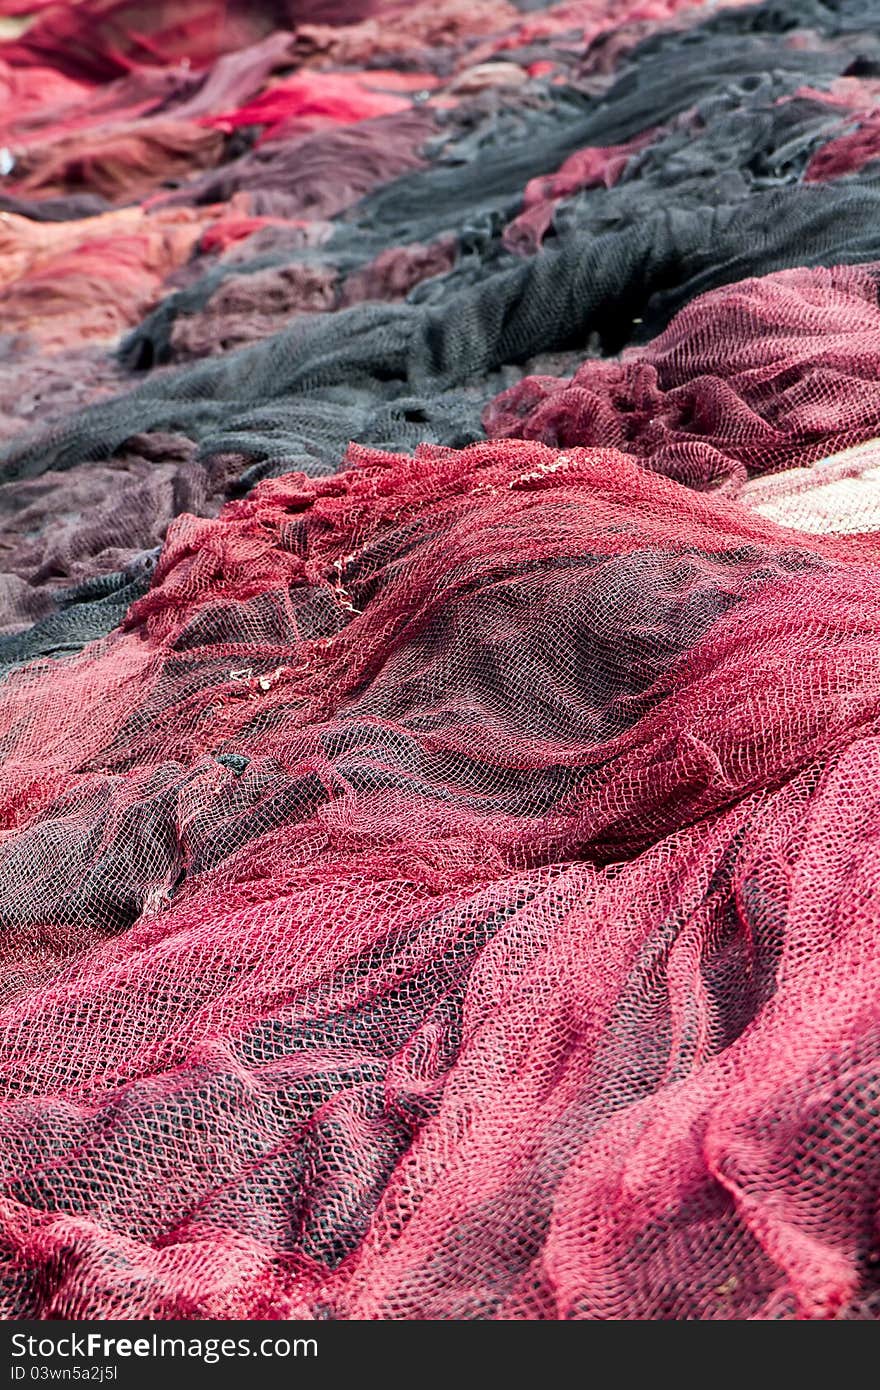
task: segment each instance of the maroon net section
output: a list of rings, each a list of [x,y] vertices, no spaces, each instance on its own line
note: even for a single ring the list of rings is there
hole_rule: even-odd
[[[76,3],[39,3],[26,7],[37,16],[20,37],[0,46],[0,56],[8,62],[25,65],[45,63],[77,77],[104,81],[145,65],[164,65],[184,61],[199,67],[212,63],[219,55],[240,49],[273,30],[304,21],[333,24],[353,24],[383,9],[383,0],[163,0],[145,5],[142,0],[80,0]],[[16,2],[1,13],[23,13]]]
[[[880,112],[873,110],[859,120],[857,128],[830,141],[816,152],[811,159],[805,174],[805,181],[823,181],[854,173],[880,158]]]
[[[357,451],[344,475],[315,483],[295,475],[266,483],[215,519],[174,521],[153,586],[120,632],[67,662],[24,667],[1,686],[0,1075],[7,1100],[0,1137],[4,1271],[0,1309],[6,1316],[662,1317],[865,1317],[877,1315],[878,876],[880,677],[875,646],[880,594],[873,544],[788,531],[722,497],[689,493],[612,449],[557,451],[516,439],[406,458]]]
[[[704,293],[680,311],[667,330],[646,347],[626,350],[619,361],[586,360],[570,378],[527,377],[498,397],[485,411],[484,424],[491,437],[520,437],[558,446],[614,445],[641,459],[650,468],[696,488],[724,486],[735,492],[747,478],[791,468],[803,468],[877,436],[880,431],[880,317],[877,265],[789,270]]]

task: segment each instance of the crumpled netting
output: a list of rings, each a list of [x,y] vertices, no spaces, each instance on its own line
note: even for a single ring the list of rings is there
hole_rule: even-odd
[[[327,264],[294,262],[222,277],[204,304],[191,313],[176,312],[170,337],[170,348],[175,361],[200,360],[267,337],[284,329],[296,313],[326,312],[364,302],[402,302],[417,284],[452,269],[456,250],[453,238],[445,237],[430,246],[412,245],[383,251],[373,261],[344,277]]]
[[[79,130],[63,134],[26,152],[17,164],[10,193],[18,197],[58,196],[78,183],[113,202],[127,204],[152,192],[160,179],[174,180],[197,170],[214,168],[223,154],[223,133],[195,121],[172,118],[120,123],[116,128],[89,135],[87,149]]]
[[[504,244],[509,250],[532,254],[537,250],[552,222],[557,205],[573,193],[602,186],[613,187],[624,172],[632,156],[655,136],[655,131],[643,132],[624,144],[601,147],[589,146],[570,156],[556,172],[529,181],[523,193],[523,210],[504,231]]]
[[[839,125],[839,114],[817,95],[781,104],[810,74],[813,81],[834,83],[859,52],[878,54],[872,20],[865,16],[857,35],[839,34],[840,18],[824,13],[824,37],[810,53],[781,45],[777,34],[752,33],[746,10],[735,12],[744,34],[715,33],[712,17],[693,31],[671,32],[643,42],[601,100],[590,102],[582,90],[535,82],[502,103],[471,97],[448,111],[437,109],[365,121],[349,128],[260,147],[171,193],[163,200],[177,206],[228,196],[247,197],[253,210],[272,215],[337,215],[364,193],[368,195],[337,224],[323,256],[333,268],[452,233],[459,242],[462,263],[455,275],[436,285],[437,296],[447,299],[465,282],[488,281],[500,263],[502,223],[520,213],[530,180],[554,182],[554,172],[591,155],[608,160],[608,147],[625,140],[636,149],[659,122],[678,122],[635,161],[626,185],[608,196],[579,199],[561,215],[559,229],[591,236],[637,224],[675,203],[705,208],[746,198],[752,191],[793,183],[800,178],[813,148]],[[220,281],[269,268],[267,258],[255,255],[252,265],[214,266],[181,295],[169,296],[126,343],[123,356],[133,366],[149,366],[171,355],[174,316],[200,312]],[[415,141],[434,166],[407,174],[391,160],[412,158]],[[427,139],[432,122],[444,120],[444,128],[436,139]],[[330,159],[338,172],[330,185],[323,174]],[[526,211],[512,226],[529,226],[535,213]],[[537,242],[529,229],[523,249],[534,250]]]
[[[698,489],[722,485],[735,493],[747,477],[797,468],[803,469],[880,434],[880,313],[877,264],[861,266],[788,270],[706,293],[681,310],[667,329],[646,348],[625,350],[618,362],[586,360],[570,378],[530,376],[513,385],[486,408],[483,422],[489,437],[518,437],[558,446],[614,445],[639,458],[648,467]]]
[[[528,15],[510,32],[488,40],[484,46],[478,47],[476,56],[503,54],[530,45],[558,41],[573,43],[577,47],[589,45],[620,28],[639,21],[649,21],[654,29],[661,29],[664,22],[674,18],[685,25],[702,11],[712,10],[717,0],[711,0],[708,6],[697,0],[563,0],[548,7],[537,4],[527,5],[530,10],[545,10],[540,15]],[[732,10],[750,0],[733,0],[727,8]]]
[[[677,206],[696,206],[738,202],[763,189],[796,185],[803,179],[812,151],[840,122],[820,99],[789,97],[792,80],[771,71],[720,86],[652,138],[643,149],[642,136],[628,146],[580,151],[587,164],[585,187],[599,191],[546,199],[517,216],[504,232],[504,243],[517,253],[530,253],[549,231],[562,238],[573,230],[597,232],[637,222],[652,205],[673,201]],[[836,63],[842,66],[847,56],[838,52]]]
[[[52,1317],[861,1318],[877,1315],[877,1062],[876,837],[880,732],[876,544],[789,532],[725,499],[690,493],[613,450],[554,451],[528,441],[506,441],[400,457],[356,451],[345,474],[316,483],[299,474],[264,483],[216,519],[174,521],[151,588],[120,632],[77,658],[13,673],[0,690],[4,835],[0,849],[0,906],[5,924],[0,1027],[3,1314]]]
[[[0,340],[0,434],[34,423],[0,458],[0,919],[5,968],[0,974],[0,1315],[8,1317],[873,1318],[878,1316],[876,839],[880,696],[876,651],[880,477],[876,387],[880,186],[872,176],[802,187],[818,148],[868,111],[878,58],[875,0],[784,0],[666,23],[678,1],[551,6],[383,6],[352,3],[283,6],[297,33],[260,40],[278,10],[205,1],[151,6],[149,23],[128,34],[131,4],[86,0],[58,27],[53,5],[0,60],[50,58],[77,79],[131,72],[87,101],[55,70],[1,68],[31,131],[44,192],[56,125],[91,136],[111,110],[146,134],[245,105],[287,61],[410,67],[436,75],[455,102],[260,145],[232,138],[223,166],[154,201],[148,217],[193,217],[194,255],[122,354],[134,366],[275,335],[183,370],[159,369],[119,398],[121,368],[82,345],[48,361],[20,337]],[[55,245],[51,223],[105,212],[102,199],[72,191],[62,159],[59,199],[1,201],[34,224],[22,244]],[[113,198],[139,177],[124,136],[93,160],[89,177]],[[504,248],[530,178],[549,201],[516,249],[547,248],[524,262]],[[169,21],[192,71],[140,68],[166,59]],[[196,224],[213,196],[230,201],[204,239]],[[171,147],[140,171],[155,187]],[[125,298],[107,259],[107,301]]]
[[[856,36],[835,36],[832,28],[816,51],[803,52],[780,44],[778,37],[761,34],[716,34],[709,20],[697,30],[662,35],[663,42],[646,40],[632,52],[614,84],[595,102],[576,90],[529,123],[525,138],[505,139],[503,126],[499,137],[491,122],[464,151],[471,155],[467,162],[453,161],[406,177],[371,194],[353,217],[362,233],[387,235],[393,230],[399,240],[423,239],[441,230],[461,228],[491,216],[513,217],[521,210],[523,190],[530,180],[553,173],[574,153],[588,147],[604,148],[624,143],[683,114],[715,94],[722,103],[762,107],[762,88],[780,98],[807,80],[832,80],[845,70],[861,47],[876,55],[877,39],[868,20]],[[748,133],[734,130],[723,143],[706,134],[717,160],[739,166],[736,157]],[[752,132],[753,156],[760,152],[761,139],[773,115],[763,112]],[[668,205],[650,190],[644,195],[642,213]],[[826,105],[821,114],[824,129],[833,126],[835,115]],[[702,170],[698,152],[692,166],[699,175]],[[515,111],[508,120],[518,125],[523,116]],[[670,172],[671,182],[682,175],[674,165]],[[676,163],[688,164],[687,148]]]
[[[178,121],[192,122],[225,106],[255,96],[272,71],[290,62],[291,34],[277,31],[258,43],[218,58],[206,72],[199,73],[181,61],[169,67],[139,67],[125,76],[99,85],[76,84],[74,94],[62,87],[57,93],[53,86],[64,81],[54,68],[11,68],[0,59],[0,89],[6,99],[0,110],[0,133],[16,150],[16,171],[23,155],[33,159],[41,145],[78,131],[82,150],[87,152],[92,134],[106,135],[108,126],[137,122],[140,132],[149,131],[154,122],[161,128],[163,116],[172,111]],[[66,195],[75,198],[77,186],[90,181],[91,164],[87,158],[80,166],[70,167],[71,185]]]
[[[17,338],[15,361],[18,366],[30,348],[72,357],[71,344],[82,345],[94,339],[111,345],[117,334],[138,320],[163,294],[163,283],[193,253],[208,218],[206,212],[189,209],[166,210],[147,216],[138,208],[127,208],[75,221],[33,221],[28,217],[6,213],[0,222],[0,319],[5,341]],[[24,390],[24,370],[19,385]]]
[[[637,20],[655,25],[676,16],[682,23],[702,8],[702,0],[591,0],[576,4],[549,4],[542,0],[484,0],[477,7],[468,0],[409,0],[386,7],[378,23],[374,17],[360,23],[339,25],[304,22],[296,25],[296,57],[304,65],[332,62],[340,66],[376,66],[384,62],[402,61],[408,64],[449,66],[450,51],[466,40],[470,52],[457,60],[461,65],[506,57],[514,50],[518,55],[535,46],[537,59],[554,59],[569,52],[579,53],[587,46]],[[546,11],[541,16],[522,19],[521,12]],[[732,0],[734,6],[748,0]]]
[[[235,109],[220,109],[203,118],[205,124],[229,133],[244,126],[262,128],[256,144],[262,144],[288,132],[298,133],[333,125],[347,125],[378,116],[398,113],[409,109],[410,103],[407,93],[383,90],[382,73],[329,73],[304,71],[279,79],[259,95]]]
[[[68,622],[73,618],[68,592],[101,575],[102,579],[138,563],[142,554],[161,545],[170,519],[184,511],[197,516],[217,515],[226,481],[223,469],[208,467],[192,459],[193,446],[181,437],[152,435],[136,439],[118,459],[84,466],[72,471],[9,484],[0,491],[0,551],[4,557],[0,586],[0,632],[18,628],[24,619],[45,616],[62,597]]]
[[[0,450],[0,480],[23,477],[109,455],[135,432],[176,430],[200,442],[203,455],[235,453],[250,457],[265,472],[284,472],[301,466],[316,474],[337,468],[347,440],[402,448],[437,419],[439,442],[458,444],[473,436],[474,404],[494,395],[492,373],[541,353],[573,347],[598,332],[606,347],[620,346],[631,334],[634,319],[644,317],[645,326],[662,326],[682,304],[711,285],[788,264],[794,240],[803,264],[871,261],[880,257],[880,188],[869,182],[840,188],[823,185],[768,191],[732,207],[681,209],[656,214],[638,226],[597,238],[573,237],[557,252],[546,252],[456,294],[443,304],[359,305],[329,316],[303,317],[269,340],[145,381],[125,396],[92,407],[51,429],[16,441]],[[461,396],[466,387],[476,394],[471,404]]]
[[[0,574],[0,612],[7,620],[8,631],[0,631],[0,677],[4,677],[11,671],[40,657],[58,658],[78,652],[87,644],[104,637],[122,622],[130,605],[147,591],[158,553],[157,547],[152,551],[141,551],[124,569],[113,572],[98,572],[80,584],[31,586],[14,574]],[[19,621],[24,618],[37,619],[24,628]]]
[[[267,474],[303,469],[316,476],[335,471],[351,437],[384,448],[411,448],[424,441],[462,446],[482,436],[480,414],[486,401],[522,374],[505,364],[603,329],[611,336],[650,304],[650,290],[669,275],[694,287],[752,263],[784,262],[793,226],[773,214],[793,196],[812,214],[800,223],[800,252],[820,260],[842,251],[856,260],[880,254],[875,188],[849,189],[845,221],[839,191],[820,187],[770,194],[713,215],[708,236],[706,214],[682,214],[537,258],[444,304],[361,306],[295,325],[272,339],[181,371],[150,375],[141,388],[5,448],[5,483],[12,488],[54,469],[58,504],[64,496],[63,477],[101,468],[89,459],[109,458],[141,431],[156,431],[178,432],[202,442],[192,467],[242,491]],[[791,273],[696,302],[673,323],[658,385],[657,369],[641,361],[580,367],[575,387],[551,378],[545,389],[562,395],[548,409],[563,442],[621,443],[695,487],[743,478],[746,473],[813,461],[876,434],[873,413],[877,310],[872,271],[841,269]],[[83,556],[122,546],[133,552],[155,546],[168,519],[190,503],[190,487],[163,484],[161,514],[154,517],[147,492],[121,493],[118,513],[95,515]],[[83,608],[78,597],[26,640],[17,636],[0,661],[65,652],[111,629],[122,613],[114,604]],[[9,624],[38,618],[69,571],[55,568],[59,553],[50,528],[33,549],[44,548],[49,566],[8,580],[2,597]],[[528,417],[536,384],[529,382],[516,397]],[[516,409],[501,432],[530,432]],[[663,320],[677,295],[654,299],[654,312]],[[712,325],[720,312],[735,336],[717,335]],[[753,367],[759,369],[740,400],[738,383]],[[628,403],[622,424],[614,393]],[[549,370],[571,370],[571,357]],[[129,594],[126,572],[118,583]]]
[[[873,110],[858,119],[857,127],[828,142],[812,156],[804,177],[809,181],[819,181],[842,176],[859,170],[880,158],[880,113]]]
[[[71,5],[60,0],[46,5],[36,19],[16,40],[0,44],[0,58],[14,65],[46,64],[76,79],[103,81],[135,70],[142,65],[171,65],[182,60],[201,68],[223,54],[240,49],[280,27],[308,19],[332,24],[357,22],[388,7],[384,0],[152,0],[146,6],[142,0],[79,0]]]
[[[76,410],[99,399],[116,395],[124,384],[123,375],[117,363],[99,345],[92,343],[82,347],[73,347],[62,355],[47,355],[39,351],[36,344],[25,342],[17,335],[10,338],[0,335],[0,439],[7,441],[19,433],[59,422]],[[0,490],[0,508],[5,490]]]
[[[302,468],[317,476],[337,469],[350,440],[404,450],[426,441],[460,445],[481,437],[480,414],[486,402],[521,376],[534,352],[562,349],[572,360],[649,334],[706,284],[802,259],[834,261],[878,256],[876,209],[866,208],[862,226],[849,200],[865,190],[830,188],[822,206],[797,187],[811,153],[847,110],[866,109],[877,64],[871,5],[800,10],[788,3],[707,15],[696,11],[660,33],[640,19],[639,41],[618,72],[613,28],[585,55],[576,30],[568,47],[468,47],[460,5],[393,21],[398,35],[432,23],[453,42],[435,64],[455,101],[296,140],[273,141],[224,165],[215,193],[233,197],[218,221],[198,175],[164,200],[191,206],[125,210],[55,228],[30,218],[87,212],[77,194],[43,204],[9,199],[8,241],[18,250],[48,249],[3,295],[7,329],[27,329],[4,345],[0,431],[9,437],[19,421],[39,426],[34,444],[24,446],[26,475],[61,461],[87,474],[53,481],[25,563],[16,544],[4,554],[0,618],[20,659],[68,650],[98,634],[97,612],[112,626],[121,610],[105,593],[97,610],[84,581],[116,573],[118,590],[129,593],[129,567],[158,542],[170,514],[189,504],[190,485],[120,491],[118,515],[103,504],[68,559],[72,500],[110,476],[98,457],[122,480],[131,429],[153,431],[157,463],[164,431],[184,431],[200,449],[196,472],[224,475],[233,491],[246,491],[259,476]],[[277,34],[219,60],[207,71],[142,68],[65,107],[57,96],[11,125],[45,162],[57,131],[102,129],[113,111],[146,129],[231,108],[255,94],[270,72],[288,64],[303,35]],[[661,118],[666,124],[626,161],[618,185],[551,205],[554,253],[528,273],[504,248],[506,219],[521,206],[524,178],[538,169],[552,189],[554,166],[584,141],[647,139],[644,126]],[[214,381],[203,366],[177,380],[152,373],[141,396],[52,429],[66,410],[107,394],[108,364],[98,359],[84,372],[69,338],[103,334],[134,318],[159,294],[163,273],[169,293],[124,344],[124,362],[144,366],[159,360],[215,357],[283,330],[260,350],[270,369],[248,382],[257,358],[228,362]],[[432,167],[408,174],[332,223],[315,218],[402,168],[428,160]],[[371,71],[365,80],[408,92],[425,74]],[[786,200],[758,204],[718,232],[737,204],[788,186]],[[340,321],[301,336],[292,319],[304,313],[330,313]],[[859,527],[870,517],[871,468],[859,473]],[[15,513],[19,483],[4,481],[0,506]],[[587,144],[572,163],[607,159],[609,149]],[[514,100],[504,94],[500,68],[520,74]],[[579,248],[603,253],[596,269],[577,267]],[[646,258],[640,236],[649,218],[660,219]],[[352,321],[337,312],[362,300],[374,303]],[[15,440],[6,459],[14,479],[23,451]],[[35,341],[62,351],[52,363],[36,355]],[[410,301],[396,316],[374,306],[405,297]],[[483,11],[479,22],[496,35],[505,23]],[[83,170],[93,179],[104,166],[93,151]],[[515,316],[517,333],[497,338],[506,314]],[[696,275],[686,249],[693,243],[705,265]],[[548,69],[556,76],[522,83],[524,72]],[[846,495],[823,492],[822,513]],[[469,342],[456,343],[459,323],[468,324]],[[785,35],[800,18],[815,28]],[[327,152],[333,153],[335,177],[326,180]],[[40,618],[30,639],[19,629]]]
[[[381,182],[390,182],[404,172],[421,167],[420,147],[435,129],[434,115],[428,110],[414,109],[279,141],[271,141],[163,198],[167,206],[218,202],[239,193],[249,193],[252,211],[290,217],[305,216],[318,219],[331,218],[352,205]],[[337,176],[331,181],[325,177],[329,163]]]

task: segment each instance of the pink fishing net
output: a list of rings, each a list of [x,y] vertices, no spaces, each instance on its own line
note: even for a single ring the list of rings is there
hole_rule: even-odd
[[[721,498],[690,493],[612,449],[557,451],[530,441],[500,441],[457,451],[423,447],[413,460],[355,449],[347,472],[319,483],[295,474],[263,484],[216,519],[174,521],[153,586],[120,632],[51,672],[32,663],[0,690],[4,835],[0,847],[0,910],[4,919],[0,1064],[6,1102],[0,1140],[5,1315],[69,1317],[867,1317],[876,1312],[877,852],[880,690],[875,638],[880,596],[872,541],[799,534]]]
[[[667,329],[645,348],[627,349],[618,361],[586,360],[571,377],[528,376],[499,396],[485,411],[484,424],[491,437],[518,437],[558,446],[612,444],[641,459],[648,467],[696,488],[723,486],[734,493],[747,477],[809,465],[880,434],[880,315],[877,265],[788,270],[705,293],[681,310]]]
[[[880,830],[880,330],[877,195],[869,168],[878,139],[876,15],[866,0],[716,6],[677,1],[278,0],[0,2],[0,311],[0,552],[0,1316],[9,1319],[876,1319],[880,1313],[880,1166],[877,1159]]]

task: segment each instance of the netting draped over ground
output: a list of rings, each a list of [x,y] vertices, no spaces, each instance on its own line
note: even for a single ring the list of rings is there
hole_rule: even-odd
[[[872,1247],[877,1196],[871,1119],[877,1055],[874,848],[880,696],[875,638],[880,589],[865,543],[805,537],[646,472],[621,454],[512,441],[404,458],[367,454],[336,481],[270,480],[218,520],[175,522],[152,587],[119,634],[46,678],[37,667],[9,677],[1,698],[5,831],[0,872],[8,946],[0,1045],[7,1099],[0,1139],[6,1238],[15,1257],[3,1311],[60,1316],[866,1316],[873,1307]]]
[[[879,0],[781,0],[721,7],[662,0],[282,4],[77,2],[0,0],[0,1115],[0,1317],[19,1318],[874,1319],[880,1314],[880,1178],[875,1137],[880,1070],[880,663]]]

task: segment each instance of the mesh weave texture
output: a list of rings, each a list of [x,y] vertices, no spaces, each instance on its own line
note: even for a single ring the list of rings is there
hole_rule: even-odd
[[[70,5],[0,0],[0,318],[0,1317],[19,1318],[875,1319],[880,1315],[879,908],[880,183],[874,154],[880,69],[879,0],[779,0],[722,7],[670,0],[272,2],[82,0]]]
[[[13,1258],[2,1305],[7,1316],[705,1317],[870,1316],[875,1306],[877,983],[874,849],[880,697],[875,637],[880,588],[865,544],[788,532],[730,502],[689,493],[616,453],[506,441],[403,458],[361,453],[337,480],[271,480],[215,520],[174,522],[153,584],[119,634],[51,672],[34,665],[10,676],[0,694],[4,823],[0,891],[7,940],[0,1033],[4,1239]]]

